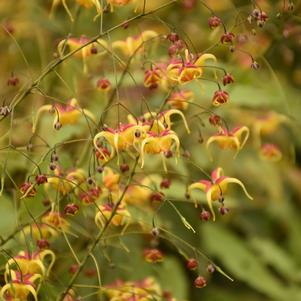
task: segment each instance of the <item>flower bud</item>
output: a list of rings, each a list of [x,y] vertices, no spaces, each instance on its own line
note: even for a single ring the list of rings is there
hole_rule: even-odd
[[[206,210],[202,210],[202,212],[200,214],[200,219],[204,221],[208,221],[211,217],[211,216],[210,212]]]
[[[211,29],[218,27],[221,23],[221,19],[220,18],[216,16],[213,16],[208,19],[208,24]]]
[[[39,248],[40,249],[48,249],[49,247],[49,242],[45,239],[39,239],[41,240],[37,240],[37,245]]]
[[[234,79],[232,75],[228,73],[226,74],[225,74],[223,78],[223,83],[225,87],[228,83],[229,84],[234,83]]]
[[[196,288],[202,288],[206,286],[207,284],[207,282],[205,278],[201,276],[199,276],[194,280],[194,284]]]
[[[79,206],[73,203],[69,203],[71,204],[67,204],[64,209],[64,213],[68,215],[74,215],[78,212],[79,208]]]
[[[37,184],[40,185],[48,182],[47,177],[48,176],[44,175],[40,174],[41,175],[37,175],[35,179]]]
[[[196,269],[198,266],[198,262],[195,258],[192,258],[188,259],[188,260],[186,264],[186,267],[190,270],[196,270]]]

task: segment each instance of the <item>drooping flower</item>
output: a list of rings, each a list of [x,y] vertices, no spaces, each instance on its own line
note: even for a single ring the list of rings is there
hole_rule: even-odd
[[[97,55],[98,58],[106,54],[107,53],[108,45],[106,41],[102,39],[99,39],[94,42],[91,42],[91,39],[85,36],[80,36],[79,38],[73,37],[68,38],[61,41],[59,43],[57,47],[58,52],[61,58],[63,56],[66,48],[70,48],[69,49],[70,52],[74,52],[73,56],[82,59],[83,63],[84,74],[85,72],[86,74],[88,70],[87,67],[87,58],[93,55]],[[81,48],[79,51],[75,51],[80,48]]]
[[[244,126],[235,128],[231,131],[229,131],[225,128],[221,128],[219,132],[208,139],[206,145],[207,150],[209,151],[209,147],[212,143],[216,142],[221,149],[231,149],[235,150],[234,157],[235,158],[241,149],[242,149],[246,142],[249,136],[249,131],[248,127]],[[209,153],[209,154],[212,160],[212,158],[210,152]]]
[[[82,6],[87,9],[89,9],[94,6],[96,8],[98,15],[102,13],[102,9],[99,0],[75,0],[75,2],[81,6]],[[51,12],[51,16],[54,12],[54,11],[59,4],[61,3],[66,11],[71,21],[73,22],[74,20],[73,16],[67,4],[66,0],[53,0],[52,5]]]
[[[102,205],[98,206],[97,211],[95,217],[95,222],[97,226],[101,229],[103,228],[107,221],[111,218],[113,210],[115,205],[113,204],[107,203]],[[129,212],[124,204],[120,204],[117,209],[111,220],[111,225],[116,226],[127,226],[125,225],[129,223],[131,217],[130,212]]]
[[[28,300],[29,296],[32,296],[35,301],[39,301],[37,295],[40,285],[42,276],[39,274],[23,274],[18,271],[11,270],[9,276],[10,274],[10,282],[7,282],[2,288],[0,294],[1,300],[10,301],[23,301]]]
[[[253,199],[249,194],[246,189],[243,183],[239,179],[224,176],[224,173],[222,168],[219,167],[212,171],[210,180],[200,180],[192,184],[188,188],[188,193],[190,196],[193,189],[198,189],[206,193],[206,197],[207,203],[212,215],[213,221],[215,221],[215,214],[212,203],[217,200],[224,196],[227,192],[228,184],[234,183],[240,185],[248,198],[252,200]]]
[[[30,253],[25,251],[21,251],[15,256],[7,261],[5,268],[5,279],[7,280],[12,270],[19,271],[24,275],[29,274],[33,275],[34,274],[40,274],[42,277],[47,276],[53,265],[55,261],[55,255],[52,250],[46,249]],[[46,265],[46,258],[50,258],[49,264]]]
[[[144,51],[144,44],[150,40],[155,41],[158,36],[158,33],[152,30],[145,30],[147,31],[143,31],[141,34],[134,36],[130,36],[125,39],[126,40],[119,40],[112,43],[112,48],[115,50],[119,50],[123,55],[127,57],[131,57],[135,55]],[[152,46],[157,43],[152,42],[154,43],[151,43]]]
[[[54,105],[45,105],[40,107],[37,112],[35,119],[33,123],[32,132],[35,133],[37,128],[37,125],[42,113],[49,112],[55,114],[53,125],[55,129],[59,129],[61,127],[65,125],[73,125],[78,123],[81,116],[85,116],[94,122],[96,122],[95,117],[93,113],[86,109],[81,109],[76,99],[73,98],[65,105],[58,103]],[[59,128],[58,126],[59,123]]]
[[[212,104],[217,107],[224,104],[228,102],[229,98],[229,93],[223,90],[217,90],[217,92],[216,90],[212,99]]]
[[[190,90],[182,90],[178,91],[172,92],[167,101],[167,103],[174,109],[180,110],[184,111],[187,110],[188,106],[190,101],[191,103],[194,97],[194,93]]]
[[[50,176],[48,177],[48,181],[45,185],[45,189],[47,193],[53,189],[59,192],[63,195],[66,195],[72,191],[77,192],[78,189],[80,184],[84,183],[86,180],[86,176],[84,170],[80,169],[72,169],[65,173],[63,172],[58,168],[57,167],[54,171],[54,176]]]
[[[190,53],[187,48],[185,51],[185,60],[177,59],[171,60],[170,64],[167,67],[167,76],[170,82],[174,84],[184,84],[189,82],[195,79],[201,78],[204,72],[205,67],[204,65],[207,60],[211,60],[216,61],[216,57],[212,54],[205,53],[200,56],[195,56]]]
[[[165,130],[158,134],[152,132],[148,132],[146,138],[142,141],[140,154],[141,162],[141,168],[143,168],[145,161],[144,154],[161,154],[164,170],[167,171],[166,163],[164,154],[173,149],[175,150],[175,154],[176,160],[179,155],[179,151],[180,143],[179,139],[175,132],[169,130]]]
[[[162,262],[164,258],[163,254],[159,249],[153,248],[151,249],[145,249],[144,252],[144,258],[147,262],[151,263],[155,263]]]
[[[260,149],[260,157],[264,160],[275,162],[280,161],[282,157],[282,153],[278,147],[274,144],[268,143],[266,143],[262,145]]]
[[[110,160],[117,154],[118,161],[119,163],[119,153],[123,151],[137,151],[141,142],[145,136],[145,130],[143,126],[139,125],[131,124],[127,124],[123,125],[121,124],[117,129],[107,128],[95,135],[93,142],[95,148],[99,153],[104,162],[108,162]],[[103,148],[100,143],[105,143],[110,145],[110,149],[109,154],[103,151]]]

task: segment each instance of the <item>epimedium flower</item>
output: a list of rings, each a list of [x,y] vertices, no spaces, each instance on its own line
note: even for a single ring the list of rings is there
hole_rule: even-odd
[[[147,262],[151,263],[155,263],[162,262],[164,260],[164,256],[162,252],[158,249],[154,248],[150,249],[145,249],[144,252],[144,258]]]
[[[135,36],[129,36],[124,40],[119,40],[112,43],[112,48],[115,50],[119,50],[123,55],[127,57],[131,57],[139,53],[143,53],[144,49],[144,44],[148,41],[153,40],[155,41],[158,36],[158,33],[152,30],[147,30],[142,32],[142,33]],[[152,43],[153,46],[156,43]]]
[[[285,123],[289,123],[289,119],[286,116],[273,111],[270,111],[257,117],[256,118],[253,123],[253,129],[255,138],[255,142],[259,147],[261,144],[261,138],[262,136],[266,136],[274,133],[278,130],[280,125]]]
[[[198,189],[206,193],[206,197],[207,203],[212,215],[213,221],[215,221],[215,214],[212,203],[217,200],[221,198],[227,193],[228,185],[232,183],[237,184],[241,186],[245,194],[249,199],[253,200],[254,199],[250,196],[242,182],[236,178],[228,177],[224,176],[223,168],[218,167],[212,171],[210,180],[200,180],[192,184],[188,188],[188,195],[191,195],[192,190]]]
[[[217,107],[224,104],[228,102],[229,98],[229,93],[223,90],[217,90],[217,92],[216,90],[212,99],[212,102],[213,106]]]
[[[114,11],[114,7],[119,7],[129,5],[127,4],[138,2],[137,0],[107,0],[108,4],[110,5],[111,11],[112,12]]]
[[[18,301],[22,300],[23,301],[27,300],[31,295],[35,301],[39,301],[37,295],[40,285],[42,276],[39,274],[22,274],[22,272],[10,270],[10,278],[11,278],[10,282],[5,284],[1,289],[0,294],[1,300],[10,301]]]
[[[228,129],[224,128],[220,128],[219,132],[216,134],[212,136],[207,140],[206,147],[209,153],[210,158],[212,159],[211,153],[209,151],[209,147],[211,144],[216,142],[221,149],[231,149],[235,150],[234,157],[232,158],[234,158],[238,155],[239,151],[243,148],[249,136],[249,128],[245,126],[241,126],[243,127],[237,127],[230,131]]]
[[[264,160],[275,162],[280,161],[282,158],[282,153],[280,149],[274,144],[270,143],[266,143],[262,145],[259,152],[260,153],[260,157]]]
[[[63,195],[67,195],[69,193],[74,189],[76,193],[78,186],[86,181],[86,176],[84,170],[80,169],[72,169],[65,173],[59,168],[54,169],[54,176],[48,176],[48,181],[49,182],[45,183],[45,190],[48,192],[53,189],[59,192]]]
[[[69,51],[72,52],[81,47],[81,49],[73,54],[73,56],[77,58],[82,59],[83,63],[83,67],[84,73],[87,73],[88,68],[87,67],[87,58],[91,56],[96,55],[99,57],[104,56],[107,52],[108,48],[108,44],[105,40],[101,39],[96,40],[95,42],[91,42],[91,39],[83,35],[78,38],[76,37],[70,37],[66,39],[64,39],[60,41],[57,47],[58,53],[61,57],[63,56],[66,48],[69,48]]]
[[[35,133],[37,128],[37,125],[42,113],[47,112],[55,114],[53,125],[55,129],[59,129],[65,125],[73,125],[78,123],[81,116],[85,116],[94,122],[96,122],[95,117],[93,113],[86,109],[80,109],[77,99],[73,98],[66,104],[62,104],[58,103],[53,105],[45,105],[40,107],[37,112],[35,119],[33,123],[32,132]]]
[[[106,78],[102,78],[98,80],[96,84],[98,90],[102,92],[108,92],[112,89],[112,85],[110,81]]]
[[[190,130],[186,120],[185,115],[179,110],[175,109],[171,109],[169,110],[163,111],[159,113],[153,112],[149,112],[145,113],[142,117],[138,118],[138,125],[139,123],[143,127],[145,131],[150,131],[154,132],[159,133],[166,130],[166,129],[171,130],[172,124],[172,119],[171,121],[172,116],[177,115],[181,117],[184,124],[186,130],[188,134],[190,134]],[[133,124],[136,120],[132,115],[128,115],[128,121]]]
[[[157,67],[155,67],[145,71],[144,82],[144,86],[147,88],[152,89],[156,89],[161,83],[163,75],[161,69]]]
[[[176,161],[179,156],[179,152],[180,142],[178,137],[176,133],[170,130],[164,130],[158,134],[154,132],[148,132],[146,138],[142,141],[140,154],[141,162],[141,168],[143,168],[145,161],[144,154],[161,154],[164,170],[167,171],[166,163],[165,161],[166,159],[164,155],[167,152],[172,151],[172,149],[175,149],[175,153]]]
[[[81,6],[85,7],[83,8],[89,9],[94,6],[96,8],[97,12],[98,15],[102,13],[102,9],[99,0],[76,0],[73,2],[75,2]],[[74,19],[72,14],[67,4],[66,0],[53,0],[52,5],[51,11],[51,15],[52,15],[57,6],[61,3],[63,6],[71,21],[74,22]]]
[[[144,279],[139,281],[126,281],[118,280],[111,284],[104,286],[103,289],[104,293],[108,299],[108,300],[113,301],[150,301],[154,299],[154,296],[161,296],[162,294],[161,288],[154,278],[148,277]],[[175,299],[168,299],[168,301],[175,301]]]
[[[207,53],[197,56],[191,54],[188,49],[185,49],[185,59],[175,59],[171,60],[171,61],[167,67],[166,73],[168,78],[171,83],[180,84],[184,84],[189,82],[195,79],[201,78],[204,72],[204,65],[206,61],[211,60],[216,61],[216,57],[212,54]]]
[[[118,162],[119,165],[119,153],[123,151],[137,151],[138,147],[145,136],[145,130],[143,126],[139,125],[132,124],[120,124],[118,128],[114,129],[107,127],[102,131],[95,135],[93,142],[95,148],[100,155],[104,162],[108,162],[110,160],[117,154]],[[109,154],[103,151],[103,147],[101,146],[100,141],[106,143],[110,145],[110,149]]]
[[[171,93],[171,94],[167,100],[167,103],[174,109],[180,110],[183,111],[187,110],[188,106],[189,106],[189,102],[192,102],[194,98],[194,93],[190,90],[179,90],[181,91],[176,91]]]
[[[43,277],[48,275],[55,261],[55,254],[49,249],[45,249],[40,251],[36,251],[31,253],[25,251],[21,251],[15,256],[7,261],[5,268],[5,279],[7,280],[12,270],[19,271],[24,275],[29,274],[39,274]],[[49,258],[50,260],[48,265],[46,265],[46,258]]]
[[[95,217],[95,222],[97,226],[101,229],[102,229],[108,220],[111,216],[114,208],[114,203],[106,203],[99,206],[98,205],[97,211]],[[129,212],[124,204],[120,204],[117,209],[111,221],[111,225],[116,226],[125,226],[123,231],[125,231],[126,227],[129,223],[131,216],[130,212]]]

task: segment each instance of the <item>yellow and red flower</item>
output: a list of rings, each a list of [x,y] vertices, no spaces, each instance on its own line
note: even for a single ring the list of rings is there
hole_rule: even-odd
[[[221,149],[231,149],[235,150],[234,157],[235,158],[241,149],[242,149],[246,142],[249,136],[249,131],[248,127],[244,126],[235,128],[231,131],[229,131],[225,128],[221,128],[219,132],[208,139],[206,145],[207,150],[209,151],[209,147],[212,143],[216,142]],[[212,160],[212,158],[210,152],[209,153],[209,154]]]
[[[158,37],[158,33],[154,31],[150,30],[145,30],[147,31],[143,31],[141,34],[134,36],[130,36],[125,39],[126,40],[119,40],[112,43],[112,48],[115,50],[119,50],[123,55],[127,57],[131,57],[139,53],[143,53],[144,49],[144,44],[150,40],[154,40]],[[151,44],[154,45],[154,43]]]
[[[55,115],[53,125],[55,129],[59,129],[65,125],[73,125],[78,123],[81,116],[86,116],[94,122],[96,121],[93,113],[86,109],[81,109],[76,99],[72,98],[67,104],[62,104],[58,103],[54,105],[45,105],[39,108],[35,119],[33,123],[32,132],[35,133],[39,119],[42,113],[47,112],[54,113]]]
[[[169,64],[166,71],[167,77],[171,84],[184,84],[189,82],[195,79],[201,78],[204,72],[204,68],[205,68],[204,64],[207,60],[211,60],[216,61],[216,57],[212,54],[207,53],[197,57],[193,55],[186,49],[185,52],[185,60],[177,59],[173,59]]]
[[[215,218],[215,214],[212,203],[217,200],[223,197],[227,192],[228,184],[234,183],[240,185],[248,198],[252,200],[253,199],[249,194],[246,189],[243,183],[239,179],[224,176],[223,169],[219,167],[214,170],[211,174],[211,180],[200,180],[192,184],[188,188],[188,195],[191,195],[192,190],[198,189],[206,193],[206,197],[207,203],[212,215],[214,222]]]
[[[188,106],[190,101],[191,103],[194,97],[194,93],[190,90],[182,90],[178,91],[172,92],[167,101],[167,103],[174,109],[175,109],[183,111],[187,110]]]

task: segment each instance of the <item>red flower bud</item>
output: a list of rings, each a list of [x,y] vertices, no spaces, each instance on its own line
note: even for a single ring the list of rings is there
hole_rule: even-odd
[[[48,176],[44,175],[40,174],[41,175],[37,175],[35,179],[36,183],[39,185],[43,184],[48,182],[47,177]]]
[[[20,191],[23,195],[26,194],[27,196],[28,197],[33,197],[35,196],[37,191],[36,190],[34,187],[33,183],[29,182],[25,182],[21,185],[20,190]]]
[[[111,88],[111,83],[108,79],[104,78],[103,79],[99,79],[97,82],[96,87],[97,85],[98,90],[103,91],[109,91]]]
[[[163,260],[163,255],[161,251],[157,249],[145,249],[144,252],[144,257],[147,262],[153,263],[162,262]]]
[[[179,40],[179,37],[177,33],[171,32],[173,33],[171,33],[167,35],[167,39],[173,43]]]
[[[208,19],[208,24],[211,29],[218,27],[221,23],[221,19],[220,18],[216,16],[213,16]]]
[[[64,213],[70,215],[74,215],[78,212],[79,208],[79,206],[73,203],[69,203],[71,204],[67,204],[64,209]]]
[[[160,184],[160,188],[163,189],[163,188],[168,189],[170,187],[171,183],[171,181],[170,180],[166,178],[167,179],[163,179]]]
[[[45,239],[39,239],[41,240],[37,240],[37,246],[41,249],[48,249],[49,247],[49,242]]]
[[[201,276],[199,276],[195,279],[194,284],[196,288],[202,288],[206,286],[207,284],[207,282],[205,278]]]
[[[129,171],[129,165],[125,163],[121,163],[123,164],[120,164],[120,170],[122,173],[126,173],[125,172]]]
[[[228,83],[229,84],[234,83],[234,78],[231,74],[227,73],[228,74],[225,74],[223,78],[223,83],[225,87]]]
[[[219,90],[215,92],[212,100],[212,104],[215,106],[219,106],[224,104],[227,103],[228,99],[229,99],[229,95],[228,92],[227,92],[223,90]]]
[[[192,258],[188,259],[186,266],[189,270],[195,270],[198,266],[198,262],[195,258]]]
[[[204,221],[208,221],[211,217],[211,216],[210,212],[209,212],[205,210],[203,210],[200,214],[200,219]]]
[[[221,118],[219,115],[214,115],[216,114],[212,115],[209,117],[209,123],[214,126],[216,126],[220,124]]]
[[[234,33],[230,32],[226,32],[228,33],[224,33],[221,38],[220,40],[222,44],[228,43],[232,43],[235,36]]]

